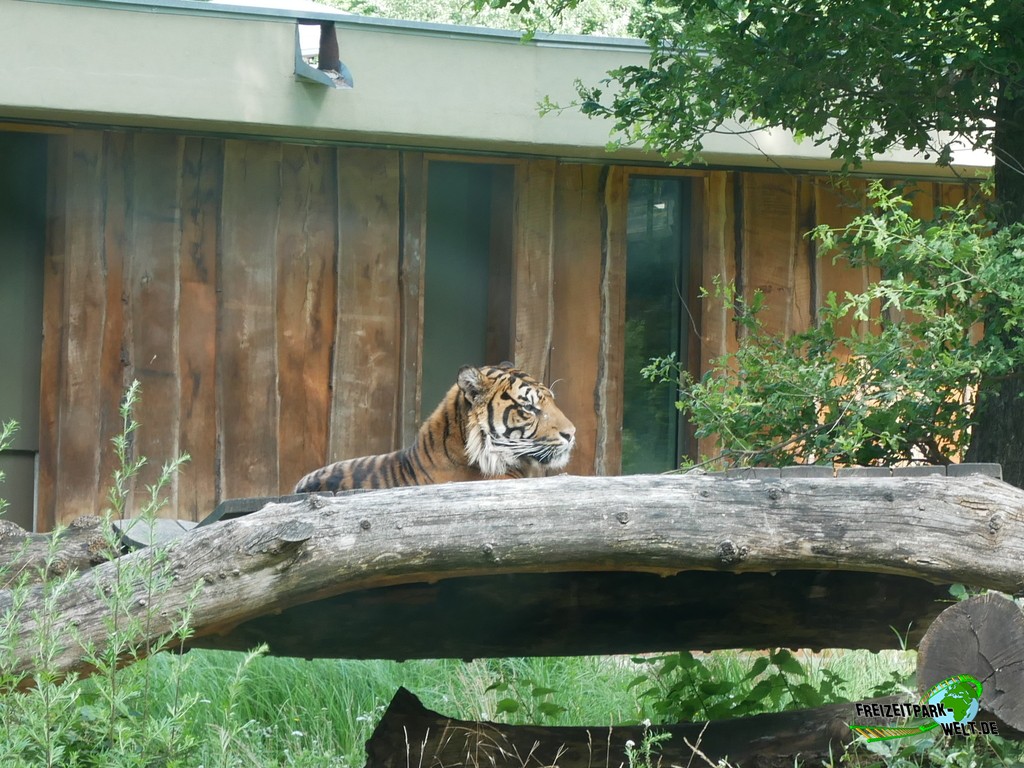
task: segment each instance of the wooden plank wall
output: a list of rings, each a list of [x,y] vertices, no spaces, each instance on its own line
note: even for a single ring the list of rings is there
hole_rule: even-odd
[[[339,151],[320,147],[137,133],[74,131],[51,142],[41,419],[47,438],[40,455],[40,518],[43,526],[103,509],[113,463],[109,440],[120,430],[118,408],[122,391],[133,378],[144,388],[134,451],[152,462],[139,482],[151,482],[159,466],[182,451],[193,457],[169,491],[168,515],[201,520],[224,498],[286,492],[300,476],[326,460],[335,402],[367,402],[384,376],[359,378],[345,371],[344,357],[332,358],[336,333],[339,244]],[[380,183],[342,213],[364,224],[379,212],[360,208],[367,200],[376,207]],[[375,338],[360,347],[356,328],[341,327],[350,348],[371,358]],[[354,151],[345,161],[375,173],[377,154]],[[370,241],[371,261],[395,261],[396,250]],[[400,298],[388,287],[380,314],[396,313]],[[394,198],[400,181],[394,174],[383,181]],[[332,390],[332,378],[347,376],[347,390]],[[397,243],[394,219],[382,222]],[[364,328],[360,310],[346,307]],[[381,444],[392,445],[391,426]]]
[[[41,406],[40,517],[42,527],[103,509],[113,463],[110,440],[120,430],[119,403],[127,383],[139,378],[144,391],[133,449],[152,460],[140,482],[151,483],[159,466],[184,450],[193,458],[170,488],[167,515],[201,520],[224,498],[286,493],[301,475],[326,461],[385,451],[407,443],[418,426],[427,188],[430,154],[125,132],[76,130],[51,138],[50,152]],[[579,446],[569,472],[615,474],[620,466],[627,204],[630,175],[653,170],[565,162],[495,159],[513,172],[513,193],[494,202],[511,210],[494,212],[512,255],[506,298],[511,350],[518,365],[553,384],[559,403],[578,427]],[[863,197],[863,184],[838,193],[825,178],[748,172],[688,171],[694,190],[691,276],[707,287],[716,274],[738,284],[747,298],[757,289],[767,294],[769,326],[788,333],[808,326],[828,290],[859,290],[873,275],[816,257],[803,233],[817,222],[839,225],[851,219]],[[731,307],[705,299],[693,316],[692,366],[702,368],[737,345]],[[960,185],[921,185],[920,206],[953,202],[966,192]]]

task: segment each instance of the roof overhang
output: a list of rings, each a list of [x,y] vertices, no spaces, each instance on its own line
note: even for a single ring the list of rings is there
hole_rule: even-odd
[[[575,96],[575,80],[596,84],[614,67],[647,62],[647,45],[638,40],[539,34],[527,42],[516,32],[471,27],[396,21],[347,14],[302,0],[266,0],[291,5],[285,8],[183,0],[18,0],[6,3],[0,33],[0,120],[179,130],[185,132],[408,147],[446,151],[541,155],[606,161],[610,124],[570,109],[540,117],[537,105],[546,98],[568,104]],[[828,171],[839,167],[826,149],[776,130],[707,137],[704,160],[710,165]],[[297,50],[312,46],[299,32],[333,25],[343,61],[356,84],[354,88],[332,88],[295,74]],[[948,172],[906,152],[895,152],[866,167],[871,172],[942,176]],[[613,159],[632,162],[661,162],[658,156],[625,147]],[[972,155],[958,171],[972,173],[990,164]]]

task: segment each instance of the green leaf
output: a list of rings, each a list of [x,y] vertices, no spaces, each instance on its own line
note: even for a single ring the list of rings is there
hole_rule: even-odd
[[[791,652],[785,649],[779,649],[771,653],[769,658],[771,663],[784,673],[797,676],[806,676],[806,671],[797,659],[793,656]]]
[[[766,670],[769,665],[769,659],[765,656],[761,656],[756,658],[750,669],[743,679],[744,680],[749,680],[755,678]]]
[[[538,703],[537,708],[540,713],[546,717],[553,718],[559,717],[568,710],[564,707],[551,702],[546,701]]]
[[[496,715],[505,714],[510,714],[518,712],[521,708],[519,703],[515,699],[509,698],[504,698],[497,701],[495,712]]]

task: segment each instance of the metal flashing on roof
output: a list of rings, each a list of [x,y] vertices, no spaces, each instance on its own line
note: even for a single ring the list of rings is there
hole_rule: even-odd
[[[114,8],[127,10],[227,17],[257,18],[269,21],[333,22],[340,26],[384,29],[394,33],[482,40],[560,48],[587,48],[605,50],[642,51],[648,49],[648,45],[640,39],[538,32],[527,40],[522,31],[508,30],[485,27],[373,17],[350,13],[324,5],[316,9],[311,6],[320,4],[303,2],[289,7],[290,0],[272,0],[273,4],[261,5],[258,0],[241,0],[237,3],[214,0],[20,0],[24,2],[36,2]]]

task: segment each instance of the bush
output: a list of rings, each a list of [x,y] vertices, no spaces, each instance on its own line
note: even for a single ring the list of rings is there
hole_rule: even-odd
[[[911,216],[911,202],[899,192],[875,182],[868,193],[876,211],[861,216],[839,231],[820,226],[812,233],[824,251],[836,249],[855,266],[879,267],[882,278],[861,294],[828,295],[814,327],[785,339],[766,330],[759,317],[764,298],[757,293],[749,302],[737,297],[732,286],[715,283],[716,296],[732,305],[741,331],[738,351],[716,360],[700,381],[693,380],[672,356],[654,359],[642,372],[650,380],[679,382],[678,406],[695,424],[697,437],[718,437],[724,464],[777,466],[793,463],[889,464],[918,461],[942,464],[963,453],[969,443],[976,396],[983,380],[1008,374],[1024,360],[1024,226],[997,228],[980,209],[946,208],[935,221],[921,221]]]

